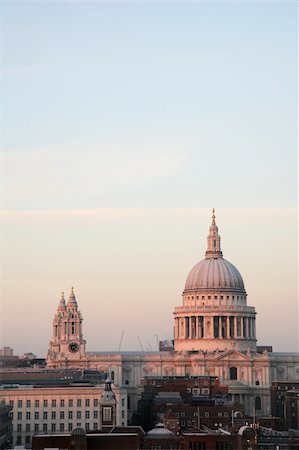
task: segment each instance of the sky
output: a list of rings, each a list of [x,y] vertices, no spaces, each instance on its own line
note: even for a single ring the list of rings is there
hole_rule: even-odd
[[[145,349],[157,349],[157,339],[172,339],[174,307],[182,304],[181,296],[188,273],[204,255],[212,208],[215,207],[224,256],[236,266],[242,274],[248,295],[248,304],[256,307],[258,345],[272,345],[276,351],[298,351],[298,242],[297,65],[297,2],[234,2],[124,1],[106,2],[70,1],[4,1],[0,2],[1,56],[0,74],[1,210],[1,346],[12,346],[17,354],[31,351],[44,358],[51,335],[51,325],[62,291],[68,296],[72,285],[84,319],[83,331],[89,351],[118,349],[123,329],[122,350],[140,350],[139,338]]]

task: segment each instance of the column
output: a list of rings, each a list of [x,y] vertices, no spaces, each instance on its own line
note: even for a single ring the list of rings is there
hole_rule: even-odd
[[[237,337],[237,317],[234,317],[234,337]]]
[[[253,338],[256,339],[256,321],[254,317],[253,320]]]
[[[219,316],[219,338],[222,338],[222,316]]]
[[[253,336],[252,331],[252,319],[250,316],[249,321],[249,337],[251,340]]]
[[[244,324],[243,317],[241,317],[240,321],[241,319],[241,337],[244,338]]]
[[[195,316],[195,337],[197,340],[199,336],[198,329],[198,316]]]
[[[189,338],[190,329],[189,324],[189,317],[185,317],[185,338]]]
[[[191,324],[191,329],[190,338],[193,339],[196,337],[196,318],[195,316],[191,316],[190,318]]]
[[[227,331],[227,338],[230,338],[230,323],[229,316],[226,317]]]

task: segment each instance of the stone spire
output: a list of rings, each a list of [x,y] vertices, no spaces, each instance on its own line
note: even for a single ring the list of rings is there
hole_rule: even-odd
[[[66,305],[64,296],[64,292],[63,291],[61,297],[60,302],[58,307],[58,311],[64,311],[66,309]]]
[[[74,288],[72,286],[71,291],[67,305],[69,307],[73,307],[77,308],[77,304],[74,292]]]
[[[212,221],[211,225],[209,229],[209,233],[207,239],[207,250],[205,254],[206,259],[207,258],[222,258],[222,254],[220,244],[220,237],[218,233],[218,228],[215,221],[215,210],[213,207],[212,214]]]

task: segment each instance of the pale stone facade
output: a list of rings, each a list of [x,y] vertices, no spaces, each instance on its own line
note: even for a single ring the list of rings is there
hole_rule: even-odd
[[[86,386],[78,385],[63,387],[37,387],[20,385],[13,388],[4,387],[0,388],[0,399],[12,407],[13,423],[13,445],[23,445],[30,444],[33,434],[39,433],[52,433],[72,431],[76,427],[82,427],[88,431],[100,430],[105,428],[105,419],[112,418],[107,425],[127,426],[127,391],[116,386],[107,395],[107,386],[103,385]]]
[[[85,352],[85,342],[82,335],[82,316],[77,311],[77,305],[73,291],[67,306],[62,298],[54,320],[53,336],[50,344],[47,359],[48,367],[69,367],[92,368],[108,372],[115,385],[126,389],[130,400],[128,415],[129,419],[140,397],[141,381],[145,376],[167,376],[171,375],[186,376],[214,375],[229,386],[229,394],[233,400],[242,403],[247,414],[266,415],[270,413],[270,387],[273,380],[299,379],[299,354],[256,352],[255,308],[247,305],[247,296],[242,277],[236,267],[222,257],[220,239],[213,209],[212,223],[209,230],[207,251],[204,259],[193,268],[187,278],[183,295],[183,305],[175,308],[174,315],[174,352],[125,352],[119,353],[107,352],[91,353]],[[77,318],[77,326],[73,327],[74,318]]]

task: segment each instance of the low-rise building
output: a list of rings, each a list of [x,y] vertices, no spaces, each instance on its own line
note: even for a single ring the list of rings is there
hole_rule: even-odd
[[[12,440],[14,445],[30,445],[33,435],[37,433],[44,433],[71,432],[74,428],[79,427],[87,431],[97,431],[103,428],[105,424],[127,426],[127,395],[125,390],[117,387],[113,388],[113,394],[110,398],[111,402],[107,401],[105,391],[108,385],[79,382],[75,382],[64,386],[18,385],[8,386],[3,384],[0,388],[0,399],[12,408],[12,421],[13,427]]]

